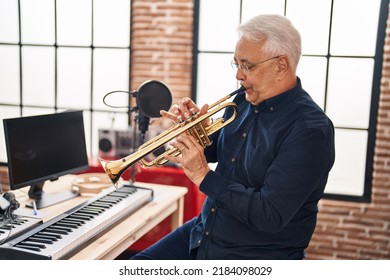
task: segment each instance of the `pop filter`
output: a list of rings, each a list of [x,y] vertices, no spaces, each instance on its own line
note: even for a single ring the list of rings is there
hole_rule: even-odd
[[[150,80],[144,82],[139,88],[135,94],[137,106],[141,114],[150,118],[160,117],[160,110],[164,110],[168,111],[171,106],[172,102],[172,96],[170,91],[168,87],[163,83],[159,81],[155,80]]]

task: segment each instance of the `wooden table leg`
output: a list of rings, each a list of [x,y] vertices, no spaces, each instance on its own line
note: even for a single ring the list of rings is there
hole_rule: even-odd
[[[177,210],[172,214],[171,229],[172,231],[183,224],[184,208],[184,197],[182,197],[176,202],[177,204]]]

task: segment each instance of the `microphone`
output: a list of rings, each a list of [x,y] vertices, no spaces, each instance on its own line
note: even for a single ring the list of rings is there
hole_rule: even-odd
[[[145,115],[146,117],[153,118],[160,117],[160,110],[167,110],[171,107],[172,101],[172,96],[169,88],[163,83],[159,81],[155,80],[149,80],[142,83],[138,90],[130,92],[128,91],[117,90],[109,92],[103,97],[103,103],[108,106],[112,108],[128,108],[130,113],[136,110],[139,110],[141,114]],[[137,99],[136,100],[137,107],[131,108],[128,106],[117,106],[111,105],[106,102],[106,98],[113,93],[118,93],[116,92],[121,92],[129,94]]]
[[[172,101],[172,97],[171,92],[167,86],[163,83],[159,81],[155,80],[148,80],[141,85],[137,91],[132,93],[134,97],[135,95],[137,106],[142,116],[150,118],[160,117],[160,110],[167,110],[171,107]]]
[[[150,120],[150,118],[141,113],[139,113],[138,118],[139,132],[140,130],[141,134],[145,134],[148,129],[149,124]]]

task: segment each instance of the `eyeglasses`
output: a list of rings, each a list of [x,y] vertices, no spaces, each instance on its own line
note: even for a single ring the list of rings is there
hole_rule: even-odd
[[[245,73],[245,74],[249,74],[252,71],[259,65],[263,63],[271,60],[276,59],[281,57],[281,55],[280,55],[255,63],[254,63],[247,65],[241,65],[239,64],[234,60],[231,61],[231,65],[234,70],[238,70],[239,69]]]

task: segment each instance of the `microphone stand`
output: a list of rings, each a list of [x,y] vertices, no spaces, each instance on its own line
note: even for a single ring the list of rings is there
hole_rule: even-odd
[[[137,136],[135,123],[136,125],[138,118],[138,108],[136,107],[133,108],[130,108],[129,113],[133,112],[134,115],[133,120],[134,125],[133,126],[133,131],[132,142],[131,153],[133,153],[136,151],[137,147]],[[130,168],[130,172],[129,183],[134,185],[136,172],[135,164],[133,164]]]
[[[138,147],[142,145],[145,141],[145,136],[149,126],[150,118],[142,114],[136,106],[135,108],[131,108],[130,111],[134,113],[134,119],[133,117],[134,124],[138,124],[138,129],[140,133],[140,138],[138,142],[137,136],[138,136],[136,132],[136,125],[134,125],[133,131],[132,152],[133,153],[135,152]],[[135,164],[130,167],[130,180],[129,178],[130,184],[131,184],[135,182],[136,169]]]

